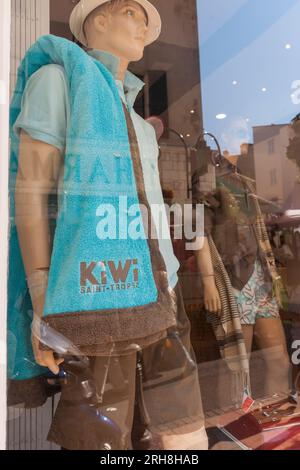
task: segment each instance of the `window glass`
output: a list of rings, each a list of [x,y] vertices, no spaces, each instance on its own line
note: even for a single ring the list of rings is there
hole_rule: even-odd
[[[298,422],[300,319],[299,315],[300,199],[299,180],[300,78],[298,69],[300,0],[209,0],[96,1],[12,0],[11,29],[11,63],[10,164],[9,179],[10,231],[8,295],[8,389],[7,449],[29,450],[49,449],[86,450],[185,450],[296,449],[292,425]]]

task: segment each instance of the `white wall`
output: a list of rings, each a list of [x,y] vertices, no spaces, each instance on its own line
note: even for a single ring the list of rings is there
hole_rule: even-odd
[[[49,34],[50,26],[50,13],[49,0],[11,0],[11,72],[10,91],[12,95],[16,80],[17,68],[27,49],[42,35]]]
[[[7,414],[6,407],[6,320],[7,298],[6,288],[7,284],[8,223],[8,173],[9,151],[9,98],[13,91],[15,85],[18,66],[27,49],[39,36],[49,33],[50,26],[49,19],[49,0],[1,0],[0,29],[0,153],[0,218],[1,222],[0,241],[0,449],[6,449],[6,418]]]
[[[0,216],[1,223],[0,240],[0,449],[5,449],[6,441],[6,314],[7,296],[6,292],[7,274],[8,223],[8,160],[9,144],[8,131],[9,87],[10,40],[10,0],[1,0],[0,31],[0,120],[1,124],[0,129]]]
[[[262,197],[269,200],[277,198],[279,204],[283,204],[292,190],[295,183],[299,176],[299,170],[295,164],[286,157],[287,147],[289,143],[290,133],[289,126],[276,126],[272,125],[254,128],[254,149],[255,169],[257,190],[257,194]],[[276,170],[277,182],[276,184],[271,185],[270,175],[272,170]],[[274,152],[270,154],[268,151],[268,142],[273,140]],[[255,136],[257,131],[259,131],[259,141],[257,141]]]

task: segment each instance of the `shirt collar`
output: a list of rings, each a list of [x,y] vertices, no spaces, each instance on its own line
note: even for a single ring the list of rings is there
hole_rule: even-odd
[[[145,83],[129,71],[126,71],[124,82],[124,85],[121,80],[117,80],[116,78],[119,67],[119,59],[115,56],[108,52],[96,49],[91,49],[87,51],[90,56],[101,62],[111,73],[116,80],[116,84],[118,88],[123,101],[127,104],[129,108],[133,107],[138,94],[145,85]]]

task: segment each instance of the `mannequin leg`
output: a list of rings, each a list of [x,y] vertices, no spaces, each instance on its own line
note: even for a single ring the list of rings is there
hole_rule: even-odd
[[[201,428],[190,432],[185,432],[172,435],[163,434],[162,438],[163,449],[166,450],[208,450],[208,438],[206,433],[205,426]]]
[[[254,326],[252,325],[242,325],[242,330],[244,338],[246,348],[248,355],[250,355],[252,350],[253,337],[254,331]]]
[[[163,450],[208,450],[208,441],[205,429],[204,416],[202,405],[197,366],[195,358],[190,342],[190,323],[186,314],[180,287],[178,284],[175,288],[177,303],[177,327],[168,330],[168,337],[148,347],[143,350],[144,374],[144,398],[150,417],[150,430],[161,440]]]
[[[258,346],[263,351],[266,367],[265,381],[266,387],[266,393],[269,395],[283,391],[287,392],[289,388],[288,385],[288,374],[290,365],[284,332],[280,318],[258,318],[254,328],[254,336]]]

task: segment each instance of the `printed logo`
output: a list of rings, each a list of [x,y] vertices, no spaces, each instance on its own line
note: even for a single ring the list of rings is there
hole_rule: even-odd
[[[293,365],[299,365],[300,363],[300,340],[295,340],[292,344],[292,348],[294,351],[292,354],[292,361]]]
[[[129,259],[125,261],[120,260],[117,262],[111,260],[107,261],[80,262],[80,294],[86,294],[110,291],[125,290],[134,288],[138,288],[139,276],[138,259]]]

